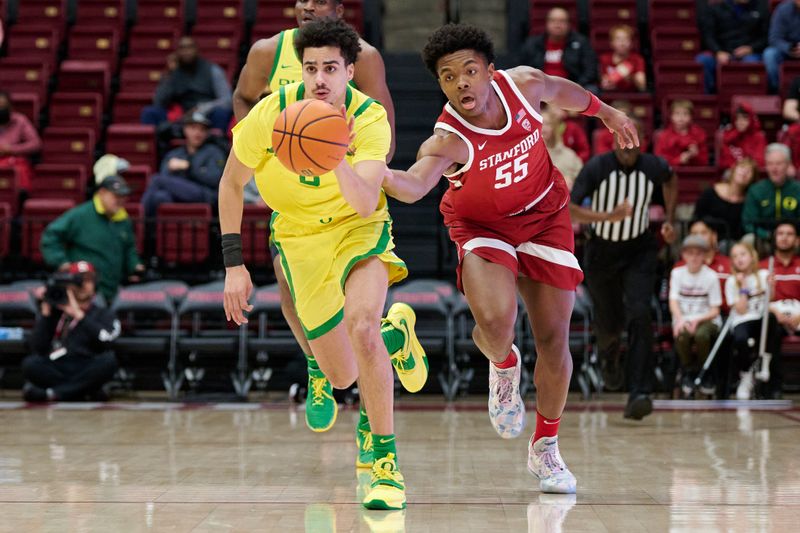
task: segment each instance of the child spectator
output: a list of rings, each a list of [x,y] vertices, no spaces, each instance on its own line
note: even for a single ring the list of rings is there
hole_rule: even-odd
[[[758,255],[753,246],[745,242],[739,242],[731,249],[732,276],[726,281],[725,294],[727,303],[731,309],[733,344],[733,366],[739,373],[740,380],[736,394],[737,399],[744,400],[753,398],[754,378],[753,366],[758,355],[762,318],[768,281],[768,274],[766,270],[759,270]],[[780,343],[780,336],[776,319],[770,313],[766,349],[772,356],[774,361],[779,357]]]
[[[686,397],[690,396],[693,390],[692,383],[709,354],[721,326],[720,311],[722,296],[716,273],[703,263],[710,248],[708,241],[697,235],[689,235],[683,241],[681,254],[685,265],[673,268],[670,277],[670,292],[669,301],[676,351],[682,366],[682,389]],[[714,387],[710,379],[704,382],[703,393],[713,394]]]
[[[757,174],[756,163],[750,159],[744,158],[734,163],[733,167],[723,174],[723,179],[704,191],[697,200],[695,207],[694,216],[699,219],[708,218],[725,225],[724,238],[738,240],[743,236],[742,215],[747,189],[754,180]]]
[[[708,155],[707,136],[703,129],[692,122],[693,104],[687,100],[675,100],[672,104],[670,110],[670,117],[671,123],[660,132],[654,143],[654,153],[664,158],[671,166],[703,166],[708,165]]]
[[[29,189],[32,175],[32,171],[28,157],[41,150],[41,140],[35,128],[25,115],[13,111],[10,95],[4,91],[0,91],[0,168],[15,168],[18,179],[18,187],[24,190]]]
[[[765,159],[766,137],[760,126],[760,121],[749,105],[742,103],[735,109],[733,123],[726,126],[724,130],[718,166],[724,169],[730,168],[734,163],[742,159],[747,158],[754,160],[760,169],[765,167]]]
[[[605,91],[645,91],[647,83],[645,71],[645,61],[641,55],[632,51],[633,29],[627,25],[617,25],[610,29],[609,36],[612,52],[603,53],[600,57],[600,78],[601,88]]]
[[[570,190],[575,179],[583,166],[583,163],[579,156],[571,149],[565,146],[562,140],[563,132],[565,128],[564,124],[560,119],[558,113],[554,112],[554,107],[550,107],[542,112],[543,119],[542,130],[542,139],[546,146],[551,159],[554,164],[562,174]]]

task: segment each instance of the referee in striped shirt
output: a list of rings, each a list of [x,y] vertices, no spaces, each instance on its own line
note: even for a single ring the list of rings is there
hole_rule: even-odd
[[[656,282],[657,256],[657,238],[650,230],[649,209],[656,187],[662,187],[667,220],[660,229],[664,240],[670,243],[676,238],[672,224],[677,197],[677,178],[665,159],[649,154],[640,153],[639,148],[621,149],[617,147],[614,151],[598,155],[589,160],[576,179],[572,190],[570,209],[573,222],[591,223],[591,236],[585,248],[583,268],[587,285],[594,304],[594,328],[602,360],[607,364],[619,357],[620,341],[624,326],[628,331],[628,351],[626,365],[626,374],[629,396],[624,417],[639,420],[652,412],[653,338],[651,319],[651,300]],[[585,199],[590,199],[590,207],[583,207]]]

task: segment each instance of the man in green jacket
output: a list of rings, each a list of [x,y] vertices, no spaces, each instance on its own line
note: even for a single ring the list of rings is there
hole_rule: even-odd
[[[800,218],[800,182],[789,178],[788,173],[791,163],[791,153],[788,147],[779,143],[773,143],[767,146],[765,156],[768,179],[759,181],[751,186],[748,191],[745,199],[742,217],[743,225],[746,233],[755,233],[760,239],[769,239],[773,228],[776,222],[783,219],[792,219],[796,220]]]
[[[92,199],[68,211],[48,225],[41,238],[40,248],[45,261],[51,267],[61,269],[73,262],[86,261],[94,265],[97,272],[98,290],[110,304],[117,292],[119,284],[124,280],[137,281],[137,274],[145,270],[136,250],[132,224],[123,206],[130,189],[121,176],[109,176],[102,181],[98,190]]]

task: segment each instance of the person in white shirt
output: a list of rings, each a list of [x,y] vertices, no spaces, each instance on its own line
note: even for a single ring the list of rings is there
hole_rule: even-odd
[[[675,345],[675,349],[682,366],[683,394],[688,397],[693,392],[692,383],[694,378],[710,353],[711,348],[719,333],[721,324],[720,311],[722,300],[720,285],[716,273],[705,264],[705,257],[710,248],[709,242],[703,237],[696,235],[689,235],[684,239],[681,249],[681,255],[685,264],[674,268],[670,276],[670,292],[669,301]],[[710,379],[703,383],[703,393],[714,394],[714,384]]]
[[[745,242],[739,242],[733,246],[730,253],[731,259],[732,276],[726,281],[725,290],[726,300],[731,309],[731,323],[733,342],[733,368],[739,371],[740,379],[736,394],[737,399],[752,399],[754,387],[753,364],[758,356],[763,311],[766,304],[766,292],[768,285],[768,271],[759,269],[758,255],[753,246]],[[768,327],[766,350],[777,359],[780,349],[780,336],[774,315],[770,313]]]

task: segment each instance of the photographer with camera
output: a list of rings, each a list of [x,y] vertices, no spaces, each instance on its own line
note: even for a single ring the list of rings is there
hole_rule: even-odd
[[[101,387],[112,378],[117,368],[117,363],[110,345],[120,335],[120,323],[110,310],[94,304],[96,273],[92,264],[85,261],[70,263],[67,268],[48,277],[46,286],[35,292],[39,305],[39,312],[31,337],[31,354],[23,360],[22,369],[26,382],[23,391],[24,400],[32,402],[57,401],[106,400],[107,396]]]

